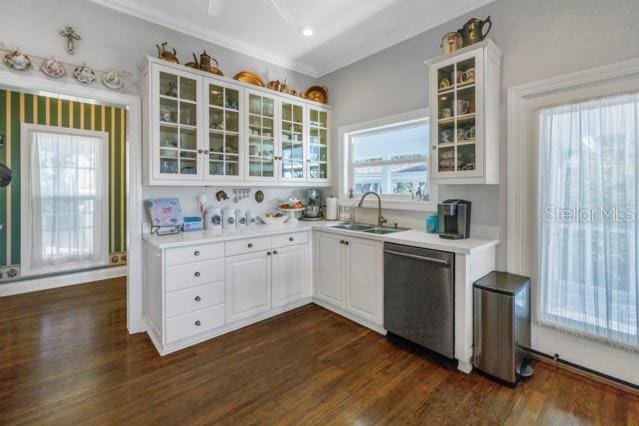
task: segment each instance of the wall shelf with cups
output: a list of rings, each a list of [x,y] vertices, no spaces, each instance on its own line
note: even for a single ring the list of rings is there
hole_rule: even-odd
[[[429,69],[429,87],[431,110],[431,134],[432,148],[430,166],[431,181],[436,184],[499,184],[499,115],[501,68],[502,53],[494,43],[489,39],[426,62]]]
[[[144,132],[145,159],[144,164],[145,185],[180,186],[206,186],[220,184],[231,186],[274,186],[330,186],[328,171],[330,107],[322,104],[261,88],[221,76],[148,57],[145,73]]]

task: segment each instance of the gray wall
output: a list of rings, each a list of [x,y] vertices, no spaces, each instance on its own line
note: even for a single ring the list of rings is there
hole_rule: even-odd
[[[473,204],[473,225],[499,226],[502,242],[506,236],[505,193],[506,186],[505,171],[506,146],[505,141],[505,92],[508,87],[581,70],[639,56],[639,2],[635,0],[498,0],[493,3],[323,77],[321,81],[330,88],[330,102],[335,108],[334,121],[338,127],[428,106],[427,75],[424,60],[440,55],[440,35],[459,28],[472,16],[483,18],[490,15],[494,24],[490,36],[504,52],[503,63],[501,134],[501,186],[440,186],[440,199],[457,197],[471,200]],[[396,220],[410,221],[425,214],[393,212]],[[506,268],[506,248],[503,242],[499,248],[498,268]]]
[[[96,4],[87,0],[1,0],[0,5],[0,39],[5,43],[5,47],[13,49],[18,46],[25,52],[40,56],[54,55],[60,60],[73,63],[85,62],[93,68],[106,70],[113,68],[131,72],[133,83],[127,85],[126,92],[137,93],[135,81],[139,81],[138,67],[143,64],[145,55],[157,55],[156,44],[166,41],[177,49],[181,64],[192,60],[191,52],[200,53],[205,48],[210,55],[218,59],[225,76],[232,77],[241,70],[250,70],[259,73],[265,81],[288,78],[289,85],[297,89],[305,89],[314,84],[315,79],[212,44]],[[66,25],[74,26],[83,38],[78,42],[76,55],[70,56],[64,50],[64,41],[57,31]]]

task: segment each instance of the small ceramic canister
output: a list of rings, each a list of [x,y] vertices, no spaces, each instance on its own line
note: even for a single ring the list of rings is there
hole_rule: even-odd
[[[235,210],[227,207],[222,211],[223,227],[225,229],[232,229],[236,227]]]
[[[246,226],[246,213],[244,210],[238,209],[235,212],[236,223],[236,227],[239,228],[245,228]]]
[[[207,210],[205,214],[205,229],[218,230],[222,228],[222,213],[220,207],[212,207]]]
[[[246,214],[246,225],[249,226],[255,226],[257,223],[257,217],[253,211],[247,211]]]

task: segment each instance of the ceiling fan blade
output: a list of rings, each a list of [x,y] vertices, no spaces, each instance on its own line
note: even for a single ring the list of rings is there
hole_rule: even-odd
[[[218,16],[220,12],[222,6],[223,0],[209,0],[208,14],[212,16]]]
[[[286,5],[284,1],[280,0],[269,0],[273,6],[281,16],[287,23],[292,23],[294,20],[294,16],[290,8]]]

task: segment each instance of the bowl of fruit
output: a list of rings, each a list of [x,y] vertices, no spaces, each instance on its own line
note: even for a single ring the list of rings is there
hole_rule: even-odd
[[[280,204],[279,207],[280,210],[288,215],[287,223],[293,223],[297,222],[296,213],[303,211],[305,207],[298,199],[291,198],[285,203]]]

